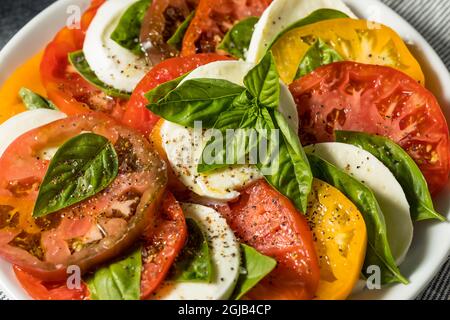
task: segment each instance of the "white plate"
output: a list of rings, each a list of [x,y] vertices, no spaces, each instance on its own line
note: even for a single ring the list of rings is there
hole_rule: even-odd
[[[410,251],[401,267],[402,272],[410,280],[410,284],[406,285],[399,284],[386,287],[380,290],[364,291],[353,296],[354,299],[414,299],[429,282],[445,261],[450,252],[450,223],[421,222],[415,224],[414,240]],[[376,0],[344,0],[358,16],[385,24],[391,27],[405,39],[412,52],[419,61],[425,74],[427,86],[437,97],[448,120],[450,120],[450,91],[443,88],[450,88],[450,76],[445,66],[436,53],[417,31],[391,9]],[[38,15],[13,37],[0,53],[0,84],[4,82],[15,69],[36,53],[42,50],[60,28],[64,26],[69,16],[67,12],[68,7],[72,5],[78,5],[82,11],[89,5],[90,0],[60,0],[55,3]],[[0,288],[10,299],[30,299],[17,282],[9,264],[0,260]],[[436,210],[450,218],[450,182],[435,200]]]

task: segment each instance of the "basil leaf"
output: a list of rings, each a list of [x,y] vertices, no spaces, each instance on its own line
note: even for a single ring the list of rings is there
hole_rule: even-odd
[[[273,159],[265,160],[260,160],[258,167],[264,175],[266,180],[277,190],[292,201],[300,212],[306,212],[307,206],[308,196],[311,190],[313,178],[308,160],[299,140],[298,136],[290,127],[283,115],[274,109],[272,117],[272,126],[280,131],[279,141],[269,141],[275,136],[271,135],[269,139],[267,154],[270,156],[274,155]]]
[[[296,74],[295,79],[297,79],[308,74],[313,71],[317,68],[324,65],[343,60],[341,56],[332,48],[319,38],[308,50],[302,59]]]
[[[94,72],[90,67],[86,59],[82,50],[76,51],[68,54],[68,58],[70,63],[81,76],[87,81],[93,85],[101,90],[108,95],[112,97],[116,97],[124,99],[129,99],[130,94],[116,89],[106,84],[98,78]]]
[[[318,22],[331,19],[348,18],[350,17],[344,13],[337,10],[324,8],[325,9],[319,9],[313,12],[304,18],[299,20],[294,23],[290,25],[277,35],[277,36],[267,48],[270,50],[275,43],[284,35],[290,31],[294,29]]]
[[[258,102],[264,106],[270,108],[277,108],[279,104],[280,94],[280,88],[279,77],[274,58],[271,52],[268,52],[264,57],[259,64],[252,68],[244,78],[244,82],[245,86],[253,96],[257,98]]]
[[[402,187],[408,200],[412,219],[418,221],[428,219],[437,219],[444,222],[445,218],[434,210],[432,199],[425,178],[417,165],[411,157],[401,147],[391,140],[385,137],[367,134],[362,132],[336,131],[335,133],[337,141],[351,144],[361,148],[371,153],[386,166],[390,170]]]
[[[23,103],[28,110],[41,109],[47,109],[58,110],[58,109],[54,103],[49,100],[25,87],[22,87],[19,91],[19,95],[22,100]]]
[[[94,275],[88,278],[86,282],[90,292],[91,300],[140,300],[140,289],[142,262],[141,252],[142,248],[138,248],[127,257],[122,260],[112,263],[95,271]]]
[[[181,50],[181,48],[184,36],[191,22],[195,15],[195,11],[193,11],[187,16],[184,22],[180,24],[172,36],[167,40],[167,44],[171,45],[179,50]]]
[[[177,78],[159,85],[144,95],[150,103],[157,103],[162,99],[168,94],[176,88],[189,73],[187,73]]]
[[[188,218],[186,221],[188,229],[188,239],[186,244],[180,253],[171,269],[171,280],[181,282],[211,282],[212,278],[212,268],[211,255],[207,239],[202,231],[195,221],[195,220]]]
[[[245,59],[245,54],[249,47],[256,23],[259,21],[259,17],[250,17],[243,20],[234,25],[226,34],[221,43],[217,47],[218,50],[222,50],[237,58],[241,59]]]
[[[113,146],[105,137],[91,133],[85,133],[74,137],[63,144],[58,150],[51,161],[46,174],[41,184],[33,213],[33,217],[40,217],[60,210],[82,201],[96,194],[104,189],[114,180],[118,173],[118,157]]]
[[[124,13],[121,18],[117,26],[110,36],[111,39],[124,48],[129,50],[138,55],[143,55],[144,53],[140,44],[140,33],[142,22],[150,4],[152,0],[140,0],[131,5]]]
[[[309,161],[314,177],[322,180],[330,184],[339,190],[350,200],[354,203],[363,216],[366,226],[367,232],[368,244],[364,264],[363,273],[366,277],[371,275],[366,273],[368,266],[375,265],[380,267],[382,284],[398,282],[405,283],[409,282],[402,276],[395,262],[389,245],[384,217],[376,199],[372,191],[362,183],[357,180],[328,162],[311,153],[311,149],[307,147],[306,150]]]
[[[201,121],[204,128],[211,128],[214,124],[222,112],[228,109],[233,102],[245,89],[242,87],[226,80],[208,79],[192,79],[184,82],[175,89],[170,92],[162,99],[156,103],[152,103],[146,107],[157,115],[167,120],[185,126],[194,127],[194,121]]]
[[[245,273],[241,273],[238,279],[236,286],[232,295],[232,299],[238,300],[257,284],[275,268],[277,263],[276,260],[270,257],[263,255],[253,248],[245,244],[241,244],[242,261],[241,263]]]

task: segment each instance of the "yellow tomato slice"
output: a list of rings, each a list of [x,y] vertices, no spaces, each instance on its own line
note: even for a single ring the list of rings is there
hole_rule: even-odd
[[[359,278],[364,261],[367,241],[366,226],[362,216],[354,204],[339,191],[330,185],[315,178],[308,201],[307,219],[312,230],[316,251],[319,258],[320,274],[321,278],[316,296],[317,299],[326,300],[345,299],[351,292]]]
[[[42,56],[42,52],[34,56],[17,69],[14,72],[5,82],[0,89],[0,99],[1,103],[0,110],[0,123],[2,123],[16,114],[26,110],[18,94],[21,87],[26,87],[35,92],[44,96],[46,95],[45,90],[41,82],[39,67]]]
[[[403,41],[397,33],[388,27],[381,24],[364,20],[358,20],[347,18],[340,19],[330,19],[291,30],[284,35],[273,45],[272,49],[280,76],[285,83],[289,84],[293,81],[300,63],[309,47],[319,38],[335,50],[346,60],[363,63],[380,65],[392,67],[406,73],[424,86],[424,75],[419,64],[410,52]]]

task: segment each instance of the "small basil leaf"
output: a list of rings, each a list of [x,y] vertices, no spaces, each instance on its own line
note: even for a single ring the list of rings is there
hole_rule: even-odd
[[[250,17],[243,20],[234,25],[226,34],[222,41],[217,48],[218,50],[222,50],[237,58],[241,59],[245,59],[245,54],[249,47],[254,30],[255,26],[259,19],[258,17]]]
[[[81,76],[87,81],[93,85],[101,90],[108,95],[112,97],[116,97],[124,99],[129,99],[130,94],[116,89],[106,84],[99,79],[94,72],[90,67],[86,59],[82,50],[69,53],[68,58],[70,63]]]
[[[276,189],[292,201],[300,212],[306,212],[308,196],[311,190],[313,178],[307,157],[302,147],[297,134],[293,132],[288,123],[282,114],[275,110],[273,111],[273,126],[278,129],[280,133],[277,141],[274,142],[270,141],[269,146],[270,151],[268,153],[272,152],[276,156],[269,161],[262,161],[258,166],[264,175],[267,181]],[[265,175],[264,171],[270,173]]]
[[[149,102],[150,103],[157,103],[173,90],[175,89],[188,74],[188,73],[177,78],[159,85],[144,95]]]
[[[297,79],[313,71],[317,68],[324,65],[343,60],[341,56],[332,48],[319,38],[308,50],[302,59],[296,74],[295,79]]]
[[[268,52],[264,57],[259,64],[252,68],[244,78],[244,82],[245,86],[253,96],[257,98],[258,102],[264,106],[270,108],[277,108],[279,104],[280,94],[280,88],[279,77],[274,58],[271,52]]]
[[[19,90],[19,95],[23,102],[23,103],[28,110],[40,109],[47,109],[58,110],[55,104],[49,100],[34,92],[27,88],[23,87]]]
[[[319,9],[313,12],[304,18],[299,20],[294,23],[290,25],[277,35],[277,36],[267,48],[269,51],[275,43],[284,35],[290,31],[294,29],[318,22],[331,19],[348,18],[350,17],[344,13],[337,10],[324,8],[326,9]]]
[[[60,210],[82,201],[96,194],[104,189],[114,180],[118,173],[118,157],[113,145],[105,137],[91,133],[85,133],[74,137],[63,144],[57,151],[50,163],[46,174],[41,184],[33,213],[33,217],[40,217]]]
[[[140,0],[131,5],[125,12],[122,16],[117,26],[110,36],[111,39],[124,48],[129,50],[138,55],[144,55],[139,39],[142,22],[150,4],[152,0]]]
[[[194,127],[194,122],[201,121],[204,128],[212,128],[221,113],[230,108],[233,101],[246,89],[242,87],[226,80],[209,79],[192,79],[184,82],[175,89],[170,92],[162,99],[156,103],[153,103],[147,106],[148,109],[166,120],[185,126]]]
[[[138,248],[127,257],[119,261],[110,264],[97,270],[92,276],[88,278],[86,282],[90,292],[90,296],[92,300],[140,300],[140,289],[142,262],[142,257],[141,252],[142,248]]]
[[[232,298],[237,300],[241,298],[257,284],[275,268],[277,263],[276,260],[270,257],[263,255],[253,248],[245,244],[241,244],[242,262],[242,266],[244,270],[244,273],[241,273],[233,293]]]
[[[202,231],[195,221],[195,220],[188,218],[186,221],[188,229],[188,239],[186,244],[180,253],[171,269],[171,280],[179,282],[211,282],[212,278],[212,268],[211,255],[207,239]]]
[[[186,18],[178,27],[172,36],[167,40],[167,44],[168,44],[180,50],[181,48],[184,36],[191,22],[195,15],[195,11],[192,11]]]
[[[381,278],[382,284],[398,282],[405,283],[409,282],[402,276],[396,264],[391,251],[387,236],[385,220],[377,201],[372,191],[365,185],[328,162],[320,158],[312,153],[314,149],[307,147],[305,148],[314,177],[322,180],[330,184],[339,190],[350,200],[354,203],[363,216],[366,225],[368,242],[365,260],[363,270],[363,274],[367,277],[372,274],[366,272],[368,267],[374,265],[379,267],[381,271]]]
[[[437,219],[444,222],[446,219],[434,210],[432,199],[425,178],[417,165],[411,157],[401,147],[391,140],[385,137],[367,134],[362,132],[336,131],[335,133],[337,141],[351,144],[361,148],[371,153],[385,165],[388,167],[402,187],[408,200],[412,219],[418,221],[428,219]]]

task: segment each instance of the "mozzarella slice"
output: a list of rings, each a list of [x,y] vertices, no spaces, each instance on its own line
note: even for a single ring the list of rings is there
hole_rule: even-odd
[[[281,32],[299,20],[304,18],[316,10],[325,8],[338,10],[348,15],[349,17],[356,18],[349,8],[340,0],[294,0],[274,0],[271,4],[264,12],[256,25],[247,54],[247,61],[257,63],[264,55],[267,49]]]
[[[36,110],[31,110],[20,113],[7,120],[7,121],[0,125],[0,156],[2,156],[4,152],[13,141],[23,134],[29,131],[55,121],[67,117],[64,113],[58,111],[47,109],[34,109]]]
[[[218,79],[226,80],[242,86],[244,78],[250,70],[255,66],[254,64],[242,61],[217,61],[219,62],[214,62],[201,66],[190,73],[180,84],[188,80],[197,78]],[[299,123],[298,114],[295,102],[287,86],[280,82],[281,91],[280,92],[280,101],[279,110],[286,118],[294,132],[297,132]]]
[[[388,168],[369,152],[349,144],[331,142],[333,143],[322,143],[307,147],[308,152],[313,153],[318,156],[340,168],[366,185],[373,191],[383,213],[386,223],[388,240],[394,257],[398,265],[403,261],[411,244],[413,233],[413,227],[410,215],[409,206],[406,197],[402,188]]]
[[[122,47],[114,41],[110,37],[118,24],[121,17],[128,8],[138,0],[109,0],[102,5],[98,10],[87,31],[83,47],[83,52],[90,67],[101,81],[119,90],[127,92],[131,92],[145,75],[149,69],[145,59]]]
[[[204,206],[193,204],[182,204],[183,211],[186,217],[195,220],[198,225],[207,237],[210,247],[213,269],[213,279],[211,283],[189,282],[175,282],[167,281],[163,283],[153,297],[154,299],[173,300],[224,300],[229,298],[233,292],[239,276],[240,262],[240,248],[232,230],[228,225],[225,219],[216,211],[210,208]]]

